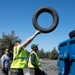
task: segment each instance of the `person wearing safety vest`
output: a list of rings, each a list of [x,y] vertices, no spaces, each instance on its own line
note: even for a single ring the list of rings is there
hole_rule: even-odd
[[[25,48],[37,35],[41,33],[40,31],[36,30],[36,32],[23,43],[21,45],[19,40],[12,40],[12,44],[14,44],[13,53],[13,60],[10,67],[12,70],[12,74],[15,75],[24,75],[23,71],[23,67],[24,69],[27,65],[27,57],[26,50],[24,50],[24,46]]]
[[[41,68],[40,70],[41,66],[38,55],[37,54],[38,49],[38,45],[34,44],[31,45],[32,52],[30,54],[28,62],[28,66],[30,74],[31,75],[41,75]]]

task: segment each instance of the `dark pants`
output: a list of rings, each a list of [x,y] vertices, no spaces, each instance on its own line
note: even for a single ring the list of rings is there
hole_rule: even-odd
[[[31,68],[29,69],[30,75],[42,75],[42,71],[38,68]]]
[[[11,71],[11,75],[24,75],[23,70],[24,69],[12,69]]]
[[[2,68],[2,74],[4,75],[8,75],[8,68]]]

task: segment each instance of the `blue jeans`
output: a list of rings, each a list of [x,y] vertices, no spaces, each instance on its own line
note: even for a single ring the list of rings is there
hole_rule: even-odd
[[[2,68],[2,74],[4,75],[8,75],[8,68]]]

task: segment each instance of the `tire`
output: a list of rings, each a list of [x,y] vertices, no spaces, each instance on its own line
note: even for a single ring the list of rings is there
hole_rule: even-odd
[[[32,22],[35,29],[39,30],[43,33],[48,33],[53,31],[57,26],[59,21],[59,17],[57,13],[53,8],[46,6],[39,8],[34,14],[32,18]],[[38,18],[41,13],[44,13],[42,12],[47,12],[51,14],[53,18],[53,22],[51,26],[47,28],[44,28],[39,25],[37,21]]]
[[[69,34],[70,39],[71,38],[75,37],[75,30],[71,31]]]

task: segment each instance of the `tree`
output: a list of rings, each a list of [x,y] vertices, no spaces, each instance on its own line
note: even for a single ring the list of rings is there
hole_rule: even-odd
[[[38,55],[40,58],[44,58],[44,52],[43,47],[42,49],[38,51]]]
[[[51,53],[49,51],[44,53],[44,58],[46,58],[50,59],[50,57]]]
[[[58,59],[58,53],[55,47],[54,48],[51,52],[50,58],[53,59]]]
[[[11,31],[11,33],[9,34],[7,34],[3,32],[2,34],[2,38],[0,38],[0,53],[1,51],[0,56],[4,53],[4,51],[7,47],[9,50],[9,56],[12,57],[13,47],[12,43],[11,42],[12,40],[17,39],[21,41],[21,39],[19,39],[19,36],[15,36],[15,31]]]

